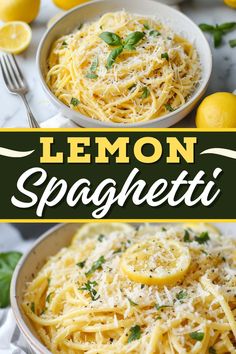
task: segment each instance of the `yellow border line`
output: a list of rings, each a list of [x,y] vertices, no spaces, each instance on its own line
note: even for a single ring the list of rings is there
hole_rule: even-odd
[[[43,220],[35,219],[0,219],[0,223],[95,223],[121,222],[119,223],[127,222],[140,222],[144,223],[159,222],[163,222],[167,223],[178,222],[182,223],[185,222],[195,223],[204,222],[202,223],[211,222],[209,223],[214,222],[228,223],[232,222],[236,223],[236,219],[41,219]]]
[[[186,128],[0,128],[0,132],[23,132],[27,133],[36,132],[40,133],[43,132],[75,132],[73,133],[80,132],[177,132],[191,132],[200,133],[204,132],[211,133],[236,132],[236,128],[213,129],[208,129]]]

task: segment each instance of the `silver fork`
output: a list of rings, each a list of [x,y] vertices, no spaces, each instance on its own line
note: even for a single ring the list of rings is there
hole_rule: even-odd
[[[7,88],[10,93],[20,96],[25,105],[27,112],[28,120],[30,128],[40,128],[40,127],[33,115],[30,108],[26,98],[26,94],[28,91],[28,87],[26,82],[20,69],[14,56],[6,54],[2,54],[0,60],[0,65],[2,72],[3,77]]]

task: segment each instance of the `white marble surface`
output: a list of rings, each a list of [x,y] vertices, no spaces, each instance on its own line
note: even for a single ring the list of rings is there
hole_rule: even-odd
[[[40,39],[45,31],[48,20],[60,11],[60,10],[53,5],[51,0],[42,0],[42,4],[40,13],[36,21],[32,24],[33,36],[32,42],[28,50],[24,54],[20,55],[17,59],[27,79],[30,89],[28,96],[29,103],[38,121],[42,122],[48,119],[57,113],[54,107],[48,101],[40,85],[38,78],[35,62],[35,56]],[[236,30],[225,37],[226,41],[221,48],[217,49],[212,48],[214,62],[213,73],[209,87],[208,92],[223,91],[233,91],[236,87],[236,49],[231,49],[228,44],[228,40],[232,38],[236,38]],[[227,7],[223,4],[223,0],[186,0],[181,6],[181,10],[191,18],[198,24],[204,22],[213,24],[231,21],[236,21],[236,11]],[[27,122],[24,107],[20,100],[16,97],[9,94],[6,89],[0,74],[0,101],[1,105],[0,120],[0,127],[27,127]],[[179,127],[190,127],[194,126],[194,111],[191,115],[178,124]]]

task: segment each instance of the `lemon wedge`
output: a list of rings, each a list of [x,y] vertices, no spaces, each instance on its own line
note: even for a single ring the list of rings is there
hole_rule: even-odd
[[[76,244],[81,240],[86,238],[97,237],[100,235],[107,235],[111,233],[116,231],[119,232],[129,232],[133,230],[134,230],[133,227],[128,224],[124,223],[90,223],[83,225],[76,233],[73,239],[72,244]]]
[[[0,27],[0,50],[13,54],[18,54],[24,51],[29,45],[31,41],[32,35],[31,29],[27,23],[18,21],[13,21],[15,22],[9,22]]]
[[[191,261],[191,256],[188,248],[177,241],[171,240],[160,240],[155,238],[136,244],[128,249],[124,254],[121,260],[121,268],[124,274],[131,280],[138,283],[149,285],[170,285],[182,280],[188,269]]]

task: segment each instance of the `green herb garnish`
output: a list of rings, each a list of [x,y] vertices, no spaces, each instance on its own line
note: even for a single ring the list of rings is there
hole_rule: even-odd
[[[148,29],[149,31],[150,27],[148,23],[144,23],[143,26],[147,31]]]
[[[166,104],[164,105],[166,109],[167,110],[170,112],[173,112],[174,110],[174,109],[170,104]]]
[[[161,33],[159,31],[155,30],[151,30],[149,33],[150,37],[151,36],[157,37],[161,35]]]
[[[147,98],[150,94],[150,93],[149,89],[145,86],[144,88],[143,86],[143,92],[141,96],[142,100],[143,99]]]
[[[118,47],[111,51],[111,52],[108,57],[107,62],[107,68],[111,68],[113,65],[116,59],[123,51],[123,46],[119,46],[121,47]]]
[[[182,290],[176,295],[176,299],[178,300],[182,300],[187,297],[187,292]]]
[[[188,230],[185,230],[184,238],[184,242],[188,243],[187,242],[189,243],[192,242],[190,238],[190,234]]]
[[[75,106],[75,107],[79,105],[80,101],[76,98],[72,97],[70,102],[71,104],[71,105]]]
[[[165,60],[169,61],[169,56],[167,52],[163,53],[161,55],[162,60],[163,59],[167,59]]]
[[[105,237],[103,234],[100,234],[98,237],[98,241],[101,242],[102,242]]]
[[[137,340],[141,338],[141,327],[138,325],[136,325],[130,328],[130,334],[128,338],[128,343],[133,342],[131,341]]]
[[[138,304],[133,301],[128,297],[127,298],[129,302],[132,306],[137,306]]]
[[[111,68],[115,61],[118,56],[125,50],[135,50],[135,45],[146,35],[142,32],[137,31],[130,33],[123,41],[117,34],[110,32],[104,32],[99,35],[100,38],[106,43],[111,46],[115,46],[118,48],[113,49],[109,55],[107,61],[107,69]]]
[[[83,287],[79,288],[79,290],[83,290],[88,291],[91,297],[92,301],[94,301],[98,300],[100,296],[98,295],[97,297],[97,292],[94,288],[97,284],[97,282],[95,281],[87,281],[89,282],[85,283]]]
[[[97,79],[98,77],[98,75],[94,73],[90,72],[88,72],[85,77],[91,79]]]
[[[51,297],[53,293],[52,292],[48,294],[46,298],[46,302],[49,303],[50,303],[51,299]]]
[[[194,238],[196,242],[200,243],[198,244],[203,244],[208,242],[210,239],[208,232],[202,232],[199,236],[195,236],[195,238]]]
[[[63,41],[62,44],[63,47],[66,47],[68,45],[66,41]]]
[[[33,313],[35,313],[35,304],[33,301],[30,305],[30,308]]]
[[[84,261],[78,262],[79,263],[75,264],[81,268],[84,268],[86,261],[85,259]]]
[[[156,304],[155,306],[157,310],[163,310],[161,309],[172,307],[171,305],[158,305]]]
[[[211,34],[213,36],[214,44],[215,48],[219,47],[222,44],[223,36],[227,33],[235,29],[236,27],[236,22],[227,22],[229,23],[224,23],[220,25],[210,25],[203,23],[199,25],[199,26],[203,32],[207,32]]]
[[[99,62],[97,56],[93,61],[90,67],[90,72],[94,72],[92,73],[96,72],[98,65]]]
[[[230,40],[229,43],[231,48],[235,48],[236,46],[236,39],[232,39],[234,40]]]
[[[8,252],[6,253],[0,253],[0,304],[0,308],[3,308],[7,307],[10,303],[10,285],[13,272],[16,266],[22,255],[21,253],[17,252]]]
[[[193,339],[197,341],[202,341],[204,338],[204,334],[203,332],[199,332],[195,331],[197,332],[193,332],[188,335]]]
[[[94,262],[91,268],[88,272],[85,273],[86,276],[89,276],[97,270],[102,268],[102,264],[104,264],[106,260],[105,260],[104,256],[101,256],[98,260]]]

